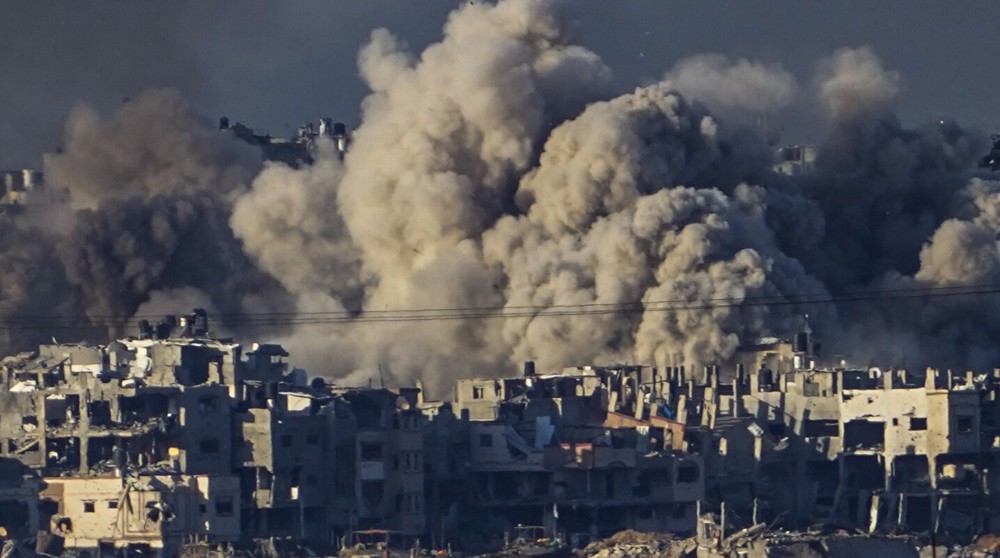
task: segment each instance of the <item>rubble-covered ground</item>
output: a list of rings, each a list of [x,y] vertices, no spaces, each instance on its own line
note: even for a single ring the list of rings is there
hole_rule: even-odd
[[[1000,536],[984,535],[969,546],[935,546],[922,544],[914,537],[851,534],[846,532],[824,535],[809,533],[758,530],[751,532],[740,540],[726,540],[720,549],[703,545],[700,555],[696,538],[679,539],[669,533],[648,533],[626,530],[605,539],[593,542],[575,553],[580,558],[693,558],[701,556],[715,558],[833,558],[867,556],[882,558],[977,558],[1000,557]]]
[[[651,533],[626,530],[615,534],[608,538],[590,543],[583,549],[577,552],[578,556],[593,558],[637,558],[653,556],[683,556],[687,550],[695,550],[694,540],[681,541],[668,533]]]

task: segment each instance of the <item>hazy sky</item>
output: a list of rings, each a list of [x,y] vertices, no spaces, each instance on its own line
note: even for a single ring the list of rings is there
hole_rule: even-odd
[[[356,126],[364,87],[357,77],[355,55],[374,27],[387,26],[417,51],[436,38],[454,2],[438,0],[330,0],[126,2],[39,2],[35,0],[4,0],[0,22],[0,168],[40,167],[40,153],[58,146],[65,116],[75,103],[86,102],[105,110],[148,86],[177,86],[207,117],[223,115],[277,135],[287,134],[304,121],[328,115]],[[615,73],[620,91],[658,78],[679,59],[707,51],[780,63],[807,88],[817,61],[841,46],[871,45],[889,67],[902,74],[904,91],[900,113],[907,122],[946,116],[970,126],[1000,131],[1000,73],[994,64],[1000,5],[992,1],[954,3],[906,0],[816,2],[747,0],[685,2],[660,0],[584,1],[575,6],[581,42],[602,56]],[[782,121],[789,137],[809,135],[808,117],[800,111],[786,115]]]

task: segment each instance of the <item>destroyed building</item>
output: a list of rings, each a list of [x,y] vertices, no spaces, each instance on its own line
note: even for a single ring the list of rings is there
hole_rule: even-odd
[[[39,204],[50,204],[67,201],[69,191],[64,188],[54,188],[46,184],[42,172],[31,169],[23,169],[19,170],[0,170],[0,211],[8,214],[15,213],[27,206]]]
[[[262,152],[262,158],[267,161],[279,161],[294,167],[310,165],[314,162],[318,143],[323,138],[331,143],[342,161],[352,138],[343,122],[333,122],[331,118],[325,116],[319,120],[318,125],[308,122],[299,127],[294,137],[287,138],[255,133],[253,129],[240,122],[230,125],[230,119],[224,116],[219,119],[219,129],[251,145],[259,147]]]
[[[685,423],[700,423],[706,431],[703,450],[709,471],[709,501],[722,502],[748,521],[782,521],[795,528],[818,522],[850,525],[868,532],[938,533],[964,542],[981,532],[996,532],[1000,524],[997,510],[1000,475],[996,472],[1000,445],[1000,369],[985,374],[928,368],[922,371],[837,366],[817,368],[814,346],[807,332],[790,341],[763,343],[755,355],[758,367],[749,371],[739,363],[733,380],[722,382],[719,368],[709,368],[702,378],[685,380],[688,393],[702,392],[693,418],[688,404]]]
[[[775,157],[774,170],[779,173],[792,176],[808,173],[814,169],[817,152],[815,146],[809,145],[793,145],[782,147],[776,150]]]
[[[208,315],[199,310],[189,315],[140,325],[139,335],[102,345],[52,344],[0,360],[0,527],[18,539],[41,531],[38,541],[78,552],[174,556],[185,543],[247,545],[255,539],[285,538],[327,552],[354,544],[354,533],[390,532],[425,547],[495,548],[515,525],[533,525],[576,546],[623,529],[694,534],[712,509],[730,529],[767,524],[798,527],[821,522],[877,533],[904,531],[962,540],[1000,528],[997,457],[1000,453],[1000,370],[983,374],[848,367],[844,359],[819,359],[819,346],[806,331],[789,340],[765,339],[742,348],[728,364],[698,369],[629,365],[587,366],[540,374],[529,361],[517,377],[489,377],[456,381],[452,401],[424,401],[421,387],[338,387],[288,366],[288,353],[278,344],[253,343],[249,346],[209,336]]]
[[[60,536],[66,549],[103,553],[124,550],[172,557],[185,542],[238,543],[254,537],[287,537],[306,541],[318,548],[334,547],[354,528],[379,525],[416,538],[424,533],[422,444],[424,439],[417,389],[334,389],[318,379],[308,383],[303,370],[287,370],[286,353],[279,345],[254,344],[248,352],[229,340],[208,338],[207,315],[201,310],[180,318],[169,317],[156,326],[141,322],[139,335],[102,346],[75,344],[48,345],[3,360],[0,381],[2,464],[25,472],[23,478],[12,472],[0,487],[0,527],[20,536],[40,529]]]
[[[704,467],[701,457],[682,451],[685,426],[665,416],[657,405],[668,385],[653,367],[626,366],[573,368],[551,375],[536,374],[532,363],[526,363],[522,377],[457,381],[455,389],[454,408],[469,422],[468,431],[470,497],[464,504],[482,516],[496,518],[502,527],[522,523],[542,525],[551,532],[565,533],[579,540],[607,535],[622,529],[686,532],[694,530],[696,501],[704,497]]]

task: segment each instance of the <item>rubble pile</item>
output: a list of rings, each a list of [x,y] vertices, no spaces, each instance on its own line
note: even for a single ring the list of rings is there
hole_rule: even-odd
[[[973,542],[972,546],[975,550],[984,551],[989,551],[997,553],[1000,553],[1000,535],[992,534],[984,534],[979,537]]]
[[[658,556],[677,556],[676,552],[677,548],[672,534],[665,533],[640,532],[629,529],[617,533],[605,539],[593,542],[587,545],[578,555],[590,558],[634,558]]]

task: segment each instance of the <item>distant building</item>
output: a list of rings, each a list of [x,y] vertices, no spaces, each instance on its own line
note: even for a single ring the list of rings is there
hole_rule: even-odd
[[[286,541],[323,553],[355,551],[356,535],[395,536],[407,546],[485,550],[501,545],[505,534],[522,524],[576,545],[624,529],[694,533],[708,541],[714,524],[724,533],[753,524],[799,528],[826,521],[872,533],[925,532],[962,542],[981,532],[1000,532],[1000,369],[984,373],[847,367],[843,361],[824,362],[808,329],[789,339],[763,339],[744,347],[723,367],[586,366],[542,374],[529,361],[519,376],[459,380],[452,401],[424,401],[421,387],[338,387],[287,366],[288,353],[278,344],[242,344],[209,336],[208,316],[200,309],[188,315],[140,325],[139,334],[103,345],[51,344],[0,361],[0,528],[20,541],[35,536],[45,553],[136,554],[174,557],[184,545],[256,547]]]
[[[228,117],[220,117],[219,128],[252,145],[260,147],[264,160],[283,162],[294,167],[313,164],[319,138],[325,138],[332,143],[342,160],[350,144],[350,136],[344,123],[335,122],[326,117],[320,119],[318,126],[314,127],[313,123],[305,123],[299,128],[294,138],[282,138],[255,134],[252,129],[240,122],[231,125]]]
[[[796,146],[787,146],[777,149],[775,159],[774,170],[785,175],[793,176],[811,172],[814,168],[816,156],[816,147],[809,145],[800,145]]]
[[[0,211],[9,212],[15,212],[29,205],[54,203],[58,201],[64,201],[68,199],[68,191],[64,189],[55,189],[46,187],[42,172],[30,169],[20,170],[0,170]]]
[[[495,536],[519,523],[542,525],[549,532],[581,542],[625,529],[679,532],[694,532],[696,503],[706,493],[703,458],[683,451],[685,425],[670,418],[671,411],[662,406],[669,380],[650,367],[630,366],[569,368],[558,374],[536,375],[532,363],[527,363],[523,377],[457,381],[455,388],[455,410],[469,421],[469,483],[473,488],[462,506],[476,510],[473,516],[498,524]]]
[[[994,171],[1000,171],[1000,134],[993,134],[991,137],[993,144],[991,151],[980,161],[980,168],[987,168]]]

